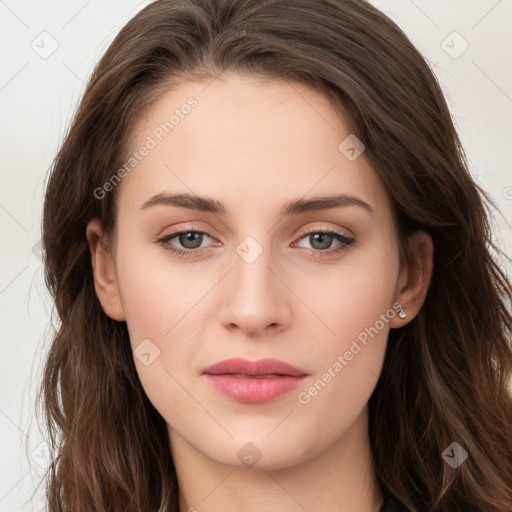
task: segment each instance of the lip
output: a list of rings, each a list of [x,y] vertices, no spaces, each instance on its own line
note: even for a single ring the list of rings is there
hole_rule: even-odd
[[[240,402],[258,404],[268,402],[298,387],[303,380],[308,374],[289,364],[276,359],[264,359],[253,361],[241,358],[235,358],[222,361],[202,370],[210,384],[220,392]]]

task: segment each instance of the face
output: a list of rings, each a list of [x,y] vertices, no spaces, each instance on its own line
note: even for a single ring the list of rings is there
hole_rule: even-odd
[[[212,460],[241,468],[247,455],[258,459],[260,468],[288,467],[312,457],[341,441],[362,419],[381,371],[389,329],[403,324],[396,313],[406,277],[399,265],[398,249],[389,200],[376,174],[350,135],[347,126],[325,96],[299,83],[269,82],[229,75],[210,83],[185,83],[163,95],[139,118],[132,141],[133,151],[138,151],[137,163],[118,186],[118,213],[113,251],[115,291],[101,301],[107,313],[127,323],[137,371],[144,390],[169,427],[171,445],[183,443]],[[233,358],[245,359],[245,364],[229,364],[205,373],[214,364]],[[295,368],[276,365],[263,359],[278,360]]]

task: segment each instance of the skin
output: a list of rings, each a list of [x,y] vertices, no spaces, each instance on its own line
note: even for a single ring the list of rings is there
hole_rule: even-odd
[[[388,195],[363,154],[351,162],[337,147],[351,132],[324,95],[300,83],[255,79],[229,74],[209,83],[186,82],[163,95],[140,117],[134,129],[133,150],[140,147],[154,128],[193,95],[199,103],[120,183],[117,222],[113,240],[107,241],[98,218],[87,225],[97,295],[107,316],[127,323],[132,349],[148,338],[161,352],[148,367],[135,357],[137,371],[145,392],[168,424],[169,438],[180,484],[180,511],[313,511],[378,512],[383,498],[374,480],[367,425],[369,400],[381,372],[389,330],[401,327],[414,318],[425,299],[432,272],[432,240],[420,231],[409,241],[410,264],[401,266]],[[265,404],[242,404],[216,391],[201,374],[203,368],[233,356],[254,360],[269,357],[285,361],[309,374],[299,388]],[[405,320],[396,315],[306,404],[298,402],[298,394],[309,389],[346,352],[359,334],[372,325],[398,301],[407,313]],[[342,194],[352,195],[371,205],[373,213],[354,205],[283,216],[280,209],[289,201]],[[149,198],[159,193],[185,193],[212,198],[225,204],[225,215],[162,204],[140,209]],[[177,237],[163,245],[154,241],[178,228],[208,232],[194,258],[172,255],[165,247],[184,248]],[[322,228],[337,231],[356,240],[337,253],[326,254],[344,244],[334,238],[326,250],[308,236]],[[249,235],[264,251],[250,264],[235,249]],[[238,458],[236,453],[250,441],[262,456],[251,468]]]

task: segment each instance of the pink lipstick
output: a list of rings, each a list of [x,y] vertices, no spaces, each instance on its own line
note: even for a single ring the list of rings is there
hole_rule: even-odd
[[[298,387],[307,374],[297,368],[276,359],[262,359],[255,362],[240,358],[235,358],[222,361],[203,370],[209,383],[220,392],[240,402],[258,404],[268,402]]]

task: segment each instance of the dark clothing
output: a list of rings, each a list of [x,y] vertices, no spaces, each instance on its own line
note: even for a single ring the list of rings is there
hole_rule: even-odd
[[[407,512],[407,510],[403,507],[398,504],[395,500],[391,499],[385,501],[381,509],[380,508],[380,512]]]

